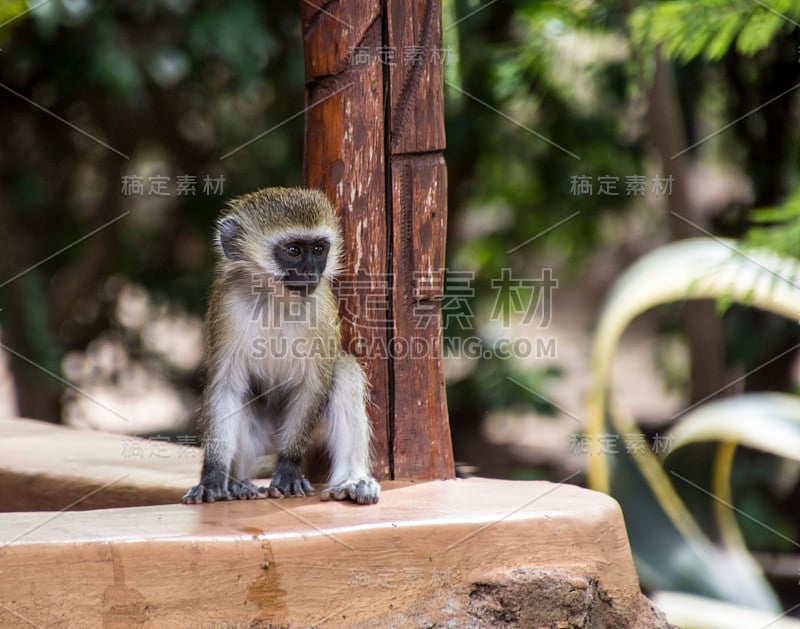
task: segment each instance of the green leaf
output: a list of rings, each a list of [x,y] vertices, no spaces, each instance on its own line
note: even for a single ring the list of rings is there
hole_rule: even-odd
[[[24,0],[7,0],[6,2],[0,3],[0,23],[9,23],[13,21],[18,17],[21,17],[29,11]]]
[[[792,255],[797,251],[797,244],[800,239],[800,188],[792,194],[779,206],[752,209],[747,218],[757,226],[748,231],[744,242],[751,248],[767,248],[781,254]]]
[[[736,41],[736,47],[739,52],[745,55],[752,55],[769,46],[775,34],[781,26],[787,23],[783,17],[766,11],[757,13],[745,24]]]
[[[727,52],[740,29],[745,17],[738,13],[729,13],[723,20],[716,34],[711,40],[705,50],[705,56],[712,61],[722,58]]]
[[[791,2],[781,2],[769,7],[760,3],[744,2],[733,0],[673,0],[639,5],[631,14],[628,22],[633,43],[648,52],[659,45],[666,58],[686,63],[701,55],[711,60],[718,60],[726,54],[735,40],[737,50],[744,55],[752,55],[769,46],[780,28],[800,19],[800,6]]]

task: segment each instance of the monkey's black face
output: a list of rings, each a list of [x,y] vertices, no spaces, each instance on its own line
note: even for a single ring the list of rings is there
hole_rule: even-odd
[[[302,295],[307,295],[313,293],[319,283],[322,274],[326,266],[330,243],[325,239],[315,239],[311,240],[293,240],[276,246],[274,253],[276,261],[284,272],[282,280],[288,291]]]

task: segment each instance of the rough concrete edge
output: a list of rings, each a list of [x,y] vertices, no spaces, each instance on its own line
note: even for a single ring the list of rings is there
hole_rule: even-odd
[[[413,627],[423,629],[478,629],[489,626],[497,627],[537,629],[679,629],[669,623],[663,613],[641,592],[614,599],[603,589],[601,581],[594,577],[557,570],[546,570],[538,568],[522,568],[509,571],[496,571],[459,588],[452,588],[426,601],[399,612],[384,615],[352,626],[358,629],[381,626],[386,627]]]

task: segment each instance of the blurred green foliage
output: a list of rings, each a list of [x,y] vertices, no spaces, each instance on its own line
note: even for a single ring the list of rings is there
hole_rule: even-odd
[[[293,3],[229,2],[193,2],[189,0],[102,3],[54,1],[43,3],[3,3],[0,116],[6,125],[0,161],[0,280],[0,305],[5,343],[56,373],[65,350],[83,347],[110,323],[105,290],[110,275],[126,277],[179,307],[202,313],[211,271],[210,226],[226,199],[264,185],[295,185],[301,182],[303,117],[296,118],[223,160],[222,156],[303,109],[303,65],[299,10]],[[58,418],[58,391],[50,377],[23,363],[15,366],[23,414],[51,419]],[[150,176],[170,177],[166,196],[150,194]],[[177,194],[178,176],[196,177],[195,194]],[[125,193],[123,177],[141,177],[145,188],[141,194]],[[219,194],[204,194],[204,177],[225,178]],[[73,247],[67,246],[117,217],[118,221]],[[44,260],[35,270],[12,278]]]
[[[450,175],[451,211],[457,213],[478,206],[495,214],[494,226],[473,239],[454,239],[458,248],[451,256],[452,266],[462,262],[484,278],[496,278],[503,267],[524,268],[536,247],[523,247],[512,256],[507,252],[577,211],[581,213],[564,226],[547,234],[547,242],[572,271],[577,271],[591,249],[599,243],[603,217],[624,212],[630,204],[624,192],[617,198],[575,195],[570,189],[572,176],[608,176],[620,178],[643,172],[644,138],[627,127],[628,111],[624,36],[613,3],[501,2],[458,23],[460,83],[446,89],[447,158]],[[473,2],[456,2],[457,15],[468,16],[480,6]]]
[[[745,243],[752,248],[768,248],[785,255],[800,256],[800,188],[778,206],[754,209],[749,216],[752,226],[747,233]]]
[[[800,6],[792,0],[778,0],[767,4],[745,0],[705,0],[701,2],[689,0],[672,0],[658,3],[643,3],[635,8],[630,19],[632,39],[643,47],[661,46],[666,57],[685,63],[699,56],[711,61],[717,61],[728,55],[732,48],[744,55],[753,55],[772,45],[779,30],[791,31],[800,17]]]
[[[0,270],[8,279],[111,220],[117,222],[4,286],[0,296],[6,343],[55,372],[63,352],[86,344],[111,323],[103,293],[109,275],[116,274],[142,284],[158,297],[200,314],[210,277],[209,226],[226,198],[260,186],[301,183],[302,116],[283,124],[303,107],[303,69],[298,7],[291,3],[162,1],[103,3],[55,1],[8,10],[12,20],[0,29],[4,60],[0,73],[2,114],[9,132],[0,160],[0,244],[6,252]],[[625,199],[580,198],[569,193],[571,175],[622,175],[641,171],[642,140],[626,130],[626,78],[623,57],[612,49],[619,44],[620,14],[608,8],[532,2],[505,3],[484,11],[474,2],[446,2],[447,13],[456,26],[445,39],[453,45],[447,108],[452,226],[461,212],[497,210],[496,217],[479,236],[451,234],[450,267],[475,270],[478,296],[503,267],[526,268],[533,248],[506,255],[521,239],[548,230],[555,222],[575,214],[566,226],[549,234],[547,240],[574,272],[599,240],[600,215],[625,211]],[[30,395],[50,378],[21,365],[20,394],[24,414],[56,418],[58,399]],[[557,67],[567,54],[597,40],[604,53],[586,69],[579,58],[570,63],[587,84],[572,83]],[[174,184],[181,174],[197,177],[197,194],[177,195]],[[162,197],[148,191],[150,176],[170,177],[169,194]],[[205,177],[225,177],[222,195],[201,193]],[[122,177],[143,177],[144,195],[127,195]],[[236,150],[255,136],[274,127],[263,139]]]

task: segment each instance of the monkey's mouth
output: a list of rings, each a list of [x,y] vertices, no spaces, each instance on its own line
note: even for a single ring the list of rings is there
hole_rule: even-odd
[[[318,285],[319,280],[315,275],[293,274],[288,274],[284,277],[283,284],[290,293],[306,296],[314,292]]]
[[[293,294],[297,294],[302,296],[306,296],[314,292],[317,286],[316,282],[312,283],[298,284],[286,284],[288,291]]]

